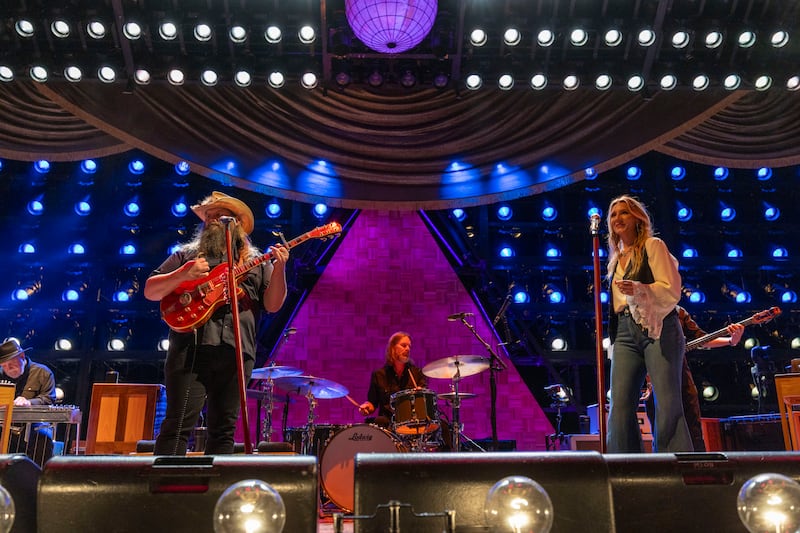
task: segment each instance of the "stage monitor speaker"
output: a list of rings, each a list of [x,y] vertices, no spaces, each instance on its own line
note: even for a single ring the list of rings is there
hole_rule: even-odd
[[[195,533],[213,530],[214,508],[219,497],[229,486],[242,480],[255,479],[266,482],[280,494],[286,509],[285,532],[316,532],[318,509],[318,474],[316,458],[311,456],[283,456],[227,455],[178,457],[60,456],[47,461],[39,482],[38,515],[39,531],[97,531],[121,533],[162,532],[178,532]]]
[[[40,467],[23,454],[11,454],[9,455],[0,455],[0,483],[9,493],[14,501],[15,511],[15,519],[10,533],[28,533],[37,531],[36,513],[37,507],[37,488],[41,472]]]
[[[800,481],[800,455],[783,452],[729,452],[721,453],[650,454],[609,454],[605,456],[612,492],[616,532],[643,531],[694,533],[723,532],[729,533],[748,532],[738,517],[737,497],[742,485],[751,478],[762,473],[779,473]]]
[[[400,530],[418,533],[441,533],[446,523],[443,518],[416,516],[423,513],[442,513],[455,510],[455,529],[458,533],[485,531],[484,506],[488,492],[497,481],[511,475],[525,476],[537,481],[547,492],[555,509],[552,533],[584,533],[596,531],[614,531],[607,471],[602,455],[595,452],[498,452],[480,453],[405,454],[360,453],[355,456],[354,515],[361,516],[376,514],[374,518],[354,520],[354,533],[390,531],[389,509],[377,507],[395,501],[404,504],[398,515]]]

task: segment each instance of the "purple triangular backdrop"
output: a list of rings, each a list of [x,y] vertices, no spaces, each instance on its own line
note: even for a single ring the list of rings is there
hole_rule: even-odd
[[[488,356],[487,350],[462,322],[447,320],[448,315],[460,312],[472,312],[477,333],[497,351],[507,364],[507,369],[497,374],[497,431],[499,440],[516,440],[516,450],[545,450],[546,435],[553,433],[553,428],[514,366],[497,346],[498,340],[453,270],[417,212],[381,211],[362,211],[289,326],[298,329],[276,349],[275,364],[297,367],[306,374],[331,380],[348,388],[350,398],[359,404],[365,400],[371,371],[383,364],[386,342],[395,331],[404,330],[412,335],[412,358],[420,367],[442,358],[466,354]],[[489,370],[460,379],[459,390],[477,395],[462,402],[461,417],[465,435],[473,439],[491,439]],[[316,424],[360,424],[364,420],[347,397],[332,399],[318,399],[314,412]],[[308,419],[309,401],[293,393],[286,413],[283,404],[276,404],[273,413],[273,441],[282,440],[282,418],[286,415],[287,427],[304,426]],[[249,423],[253,440],[259,438],[259,424],[264,418],[264,411],[258,412],[250,399]],[[429,379],[429,389],[439,393],[450,392],[450,379]],[[438,400],[438,408],[450,419],[452,413],[446,401]]]

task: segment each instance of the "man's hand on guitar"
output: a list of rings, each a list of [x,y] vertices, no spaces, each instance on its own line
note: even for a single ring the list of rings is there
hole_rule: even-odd
[[[277,244],[269,247],[273,264],[277,268],[284,268],[289,258],[289,249],[281,244]]]
[[[730,345],[735,347],[739,343],[742,337],[745,330],[745,326],[739,323],[734,323],[727,326],[727,330],[729,334],[730,338]]]
[[[186,262],[182,268],[183,277],[187,280],[194,280],[202,278],[206,276],[210,269],[207,261],[203,256],[196,259]]]

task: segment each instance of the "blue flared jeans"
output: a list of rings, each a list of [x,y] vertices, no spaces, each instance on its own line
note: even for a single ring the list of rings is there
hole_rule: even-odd
[[[660,338],[656,340],[648,337],[644,331],[629,314],[620,314],[611,363],[611,398],[608,422],[607,453],[632,453],[644,451],[637,416],[637,411],[645,376],[649,373],[655,400],[655,422],[653,452],[677,452],[693,450],[692,441],[684,415],[682,401],[682,368],[685,349],[685,340],[677,314],[673,312],[665,317]]]

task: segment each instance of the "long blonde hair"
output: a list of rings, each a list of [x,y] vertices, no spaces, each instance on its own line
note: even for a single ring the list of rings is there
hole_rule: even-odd
[[[643,262],[643,251],[646,240],[653,236],[653,229],[650,215],[643,203],[637,199],[628,195],[621,195],[610,202],[607,214],[607,229],[608,261],[609,266],[607,276],[609,280],[613,277],[614,265],[618,262],[620,251],[620,238],[613,230],[611,226],[611,213],[615,205],[619,203],[625,203],[633,217],[637,219],[636,232],[636,237],[632,247],[632,253],[629,260],[632,273],[638,271]]]

